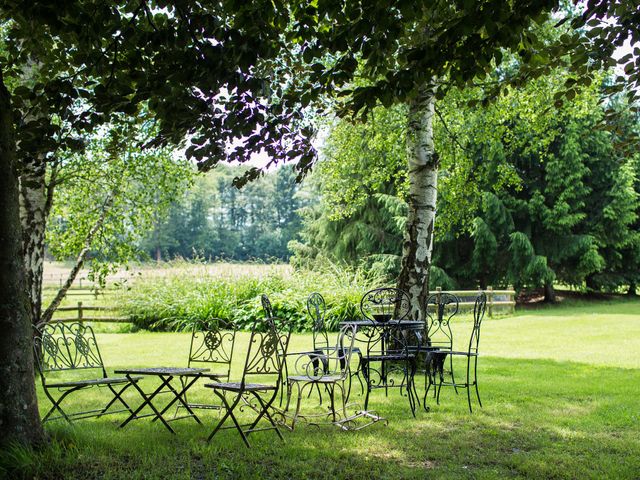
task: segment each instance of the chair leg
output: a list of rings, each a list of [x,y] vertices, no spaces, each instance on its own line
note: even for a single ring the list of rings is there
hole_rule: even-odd
[[[335,403],[335,387],[336,386],[332,385],[329,387],[330,393],[330,401],[331,403],[330,408],[332,416],[333,422],[337,421],[336,420]]]
[[[453,355],[449,355],[451,376],[454,389],[454,390],[457,396],[458,392],[457,386],[455,380],[453,365]]]
[[[218,432],[225,422],[227,418],[231,418],[243,440],[247,448],[251,448],[249,442],[239,423],[233,414],[233,411],[236,407],[242,398],[242,394],[238,393],[237,397],[231,406],[229,404],[226,399],[224,395],[215,390],[214,389],[214,393],[221,399],[226,410],[225,415],[221,419],[213,431],[206,440],[209,442],[217,432]]]
[[[439,383],[438,385],[436,399],[437,405],[439,405],[439,401],[441,389],[442,385],[444,381],[444,377],[443,366],[444,362],[438,362],[438,367],[437,365],[439,376]]]
[[[256,419],[251,425],[248,430],[254,429],[263,416],[269,421],[275,430],[280,439],[284,442],[284,438],[281,433],[276,423],[271,416],[268,410],[271,406],[277,396],[277,392],[266,404],[257,392],[251,392],[258,401],[262,407],[261,412]]]
[[[466,386],[468,401],[468,405],[470,413],[473,413],[471,404],[470,381],[470,357],[467,357],[467,363],[466,382]]]
[[[338,386],[340,389],[342,397],[342,411],[343,419],[347,418],[346,405],[348,397],[345,396],[345,392],[344,385],[336,382],[335,386]]]
[[[481,399],[479,393],[478,385],[477,372],[477,361],[478,359],[476,355],[474,363],[474,380],[476,395],[480,406],[482,409],[482,404]]]
[[[52,403],[53,405],[44,417],[43,416],[42,423],[46,422],[52,413],[57,410],[66,421],[71,424],[73,422],[62,409],[60,405],[65,397],[71,393],[80,389],[81,388],[74,388],[65,392],[56,400],[49,393],[47,388],[45,388],[44,391],[46,395]]]
[[[362,370],[366,385],[365,397],[364,408],[365,412],[367,410],[368,406],[369,397],[371,388],[369,376],[370,375],[369,366],[369,362],[364,361],[362,365]]]

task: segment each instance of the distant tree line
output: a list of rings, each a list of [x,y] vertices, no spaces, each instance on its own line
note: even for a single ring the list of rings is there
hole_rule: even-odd
[[[233,179],[243,175],[247,169],[243,167],[229,167],[221,165],[209,173],[196,177],[193,186],[172,202],[167,214],[158,218],[154,227],[141,244],[141,248],[153,258],[159,260],[178,257],[189,258],[196,256],[207,259],[248,260],[256,259],[267,260],[288,260],[290,253],[286,245],[296,237],[301,227],[301,221],[298,211],[303,202],[298,193],[299,186],[296,182],[296,174],[291,166],[284,166],[265,174],[262,178],[239,189],[232,184]]]

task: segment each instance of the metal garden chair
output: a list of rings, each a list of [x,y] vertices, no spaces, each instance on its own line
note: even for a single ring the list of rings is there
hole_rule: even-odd
[[[349,429],[348,424],[351,420],[346,414],[346,404],[348,396],[345,385],[349,378],[349,368],[355,335],[356,327],[347,325],[342,327],[338,334],[335,347],[324,347],[313,352],[305,352],[299,355],[296,361],[294,370],[297,374],[287,377],[288,399],[286,408],[288,412],[292,388],[295,384],[297,391],[297,400],[296,407],[292,420],[292,430],[300,417],[307,419],[314,417],[329,417],[332,423],[344,429]],[[321,385],[328,390],[330,401],[329,409],[327,413],[316,415],[300,415],[301,401],[306,388],[309,387],[310,393],[314,386],[319,389]],[[338,412],[336,408],[335,395],[336,388],[340,390],[342,401]]]
[[[237,329],[234,324],[218,318],[213,318],[206,321],[198,321],[193,324],[188,361],[188,367],[210,367],[210,372],[190,375],[182,375],[180,379],[184,390],[188,382],[193,383],[201,378],[209,380],[229,379]],[[192,403],[188,401],[185,393],[185,403],[192,409],[220,409],[220,404],[212,404]],[[184,406],[179,404],[177,408],[178,410]]]
[[[298,357],[302,355],[313,357],[313,361],[317,369],[326,369],[326,365],[323,360],[322,356],[317,354],[329,349],[329,341],[325,323],[326,305],[324,299],[320,293],[314,292],[309,295],[306,302],[307,310],[312,320],[312,346],[311,350],[295,352],[287,352],[287,357]],[[288,366],[286,362],[284,366],[285,372],[283,376],[283,382],[288,376]],[[320,400],[322,402],[321,392],[318,384],[317,389]],[[264,305],[264,299],[269,300],[263,294],[263,307]],[[269,308],[265,308],[265,314],[267,314]],[[312,395],[310,390],[309,395]]]
[[[34,349],[36,365],[41,378],[44,393],[53,405],[43,418],[43,422],[56,419],[63,418],[69,422],[73,419],[89,418],[126,411],[133,412],[121,395],[135,382],[139,381],[141,377],[126,378],[122,377],[108,377],[98,346],[95,335],[91,327],[78,322],[69,324],[61,322],[50,322],[35,330]],[[68,413],[64,411],[61,405],[66,398],[75,392],[94,387],[105,388],[112,398],[103,408],[80,412]],[[117,402],[123,405],[124,409],[108,411]],[[61,414],[56,417],[50,417],[55,410]]]
[[[437,401],[439,405],[440,393],[442,386],[451,386],[455,388],[465,388],[467,392],[469,410],[472,414],[471,397],[471,388],[474,387],[480,408],[482,405],[478,388],[477,367],[479,352],[480,330],[485,313],[487,298],[485,293],[481,292],[475,300],[473,315],[474,321],[467,351],[436,350],[432,351],[434,366],[439,374],[439,381],[437,391]],[[451,358],[455,356],[466,358],[466,381],[461,383],[455,380],[453,373],[453,364],[452,362],[451,381],[444,381],[444,365],[447,354]]]
[[[283,439],[278,427],[271,414],[270,409],[277,396],[281,384],[284,361],[288,346],[291,333],[290,329],[278,329],[272,317],[265,320],[256,320],[252,329],[245,361],[241,382],[225,382],[205,384],[205,387],[211,388],[220,399],[225,413],[209,436],[208,441],[212,439],[220,429],[236,428],[246,446],[250,447],[247,436],[254,431],[267,430],[275,430],[278,436]],[[244,406],[252,407],[248,411],[253,411],[256,415],[252,422],[248,424],[240,424],[235,414],[236,410]],[[265,427],[257,428],[258,424],[263,418],[270,424]],[[233,422],[232,426],[223,426],[229,418]],[[263,381],[260,383],[253,383],[253,379]]]
[[[425,409],[428,409],[426,402],[427,395],[432,386],[436,384],[435,377],[436,373],[434,362],[435,358],[433,354],[434,351],[451,351],[453,348],[453,333],[451,329],[450,323],[453,318],[459,311],[459,298],[452,294],[439,292],[429,296],[426,303],[427,327],[424,338],[424,344],[419,348],[425,355],[425,391],[423,404]],[[453,375],[452,356],[449,356],[451,375]],[[436,388],[434,388],[434,397],[436,394]],[[452,382],[456,383],[454,377]]]
[[[367,345],[366,350],[360,357],[360,370],[365,378],[366,392],[364,410],[367,410],[370,392],[376,388],[384,388],[387,395],[389,387],[398,387],[406,391],[411,410],[414,417],[417,397],[413,380],[416,369],[416,354],[410,350],[410,345],[416,344],[411,331],[403,328],[402,322],[408,317],[410,309],[410,299],[408,294],[402,290],[395,288],[378,288],[368,292],[362,297],[360,306],[363,317],[372,323],[372,328],[364,328],[362,333],[365,337]],[[399,385],[389,375],[396,371],[400,372],[403,378]],[[380,364],[379,368],[373,368],[372,363]]]

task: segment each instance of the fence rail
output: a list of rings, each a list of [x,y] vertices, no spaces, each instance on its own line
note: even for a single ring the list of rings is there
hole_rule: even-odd
[[[59,312],[77,312],[75,317],[54,318],[55,321],[68,322],[76,322],[89,321],[98,322],[121,323],[131,323],[130,319],[126,317],[108,316],[110,317],[98,316],[86,316],[84,312],[113,312],[119,310],[115,307],[91,306],[84,306],[82,302],[78,302],[76,306],[58,307],[56,311]]]
[[[54,320],[65,322],[85,321],[119,323],[131,323],[130,319],[126,317],[112,316],[87,316],[86,313],[91,312],[113,312],[118,311],[118,307],[96,306],[86,306],[80,301],[74,306],[57,307],[57,312],[76,312],[76,316],[70,317],[57,318]],[[489,317],[493,316],[497,309],[503,311],[514,312],[516,303],[514,290],[494,290],[490,286],[484,291],[487,295],[487,313]],[[459,304],[461,310],[472,309],[475,302],[475,298],[478,293],[476,290],[454,290],[446,291],[437,286],[434,293],[449,293],[458,296],[461,300]],[[467,302],[467,298],[472,299]],[[82,290],[87,291],[86,288]]]
[[[492,318],[497,309],[503,312],[506,311],[510,313],[514,313],[516,304],[515,297],[515,291],[510,289],[502,290],[495,290],[489,285],[485,291],[487,298],[487,315]],[[437,287],[434,293],[449,293],[458,296],[461,300],[459,305],[462,310],[468,309],[472,309],[475,303],[475,298],[480,290],[442,290],[441,287]],[[464,301],[467,298],[473,299],[468,301]]]

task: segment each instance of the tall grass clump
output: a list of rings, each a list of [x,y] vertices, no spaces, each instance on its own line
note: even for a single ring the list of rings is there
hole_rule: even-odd
[[[172,269],[163,276],[137,280],[118,299],[120,308],[137,327],[152,330],[186,330],[196,321],[210,319],[214,317],[232,321],[240,328],[249,328],[255,319],[264,316],[259,296],[264,293],[269,296],[277,316],[288,323],[297,331],[311,330],[312,321],[306,311],[306,300],[310,293],[318,291],[323,295],[327,304],[327,320],[329,329],[336,329],[340,321],[358,316],[360,299],[367,290],[382,286],[383,278],[369,275],[360,270],[328,263],[315,265],[314,270],[297,270],[285,273],[282,269],[273,269],[256,275],[255,268],[247,273],[239,273],[235,268],[232,275],[224,275],[218,270],[214,276],[206,269]]]

